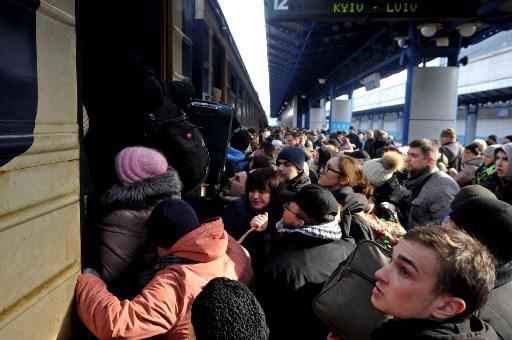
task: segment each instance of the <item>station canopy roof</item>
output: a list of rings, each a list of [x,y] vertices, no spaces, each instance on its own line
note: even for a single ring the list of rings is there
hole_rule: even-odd
[[[371,0],[349,1],[318,0],[265,0],[267,46],[271,102],[271,117],[279,117],[284,106],[296,95],[314,101],[327,96],[337,97],[361,86],[361,80],[377,71],[381,79],[404,69],[407,64],[407,38],[411,27],[420,29],[424,24],[426,33],[434,27],[434,34],[431,38],[420,34],[423,58],[428,59],[452,54],[459,49],[479,42],[501,31],[512,29],[512,0],[437,0],[395,1]],[[436,47],[436,40],[440,37],[447,37],[449,46]]]

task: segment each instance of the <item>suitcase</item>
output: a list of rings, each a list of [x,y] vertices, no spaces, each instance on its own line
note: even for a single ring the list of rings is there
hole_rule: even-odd
[[[221,177],[226,161],[228,147],[231,134],[231,130],[233,111],[231,107],[227,105],[198,100],[194,100],[187,105],[186,113],[192,123],[200,128],[205,143],[210,155],[210,164],[206,182],[211,190],[220,184]]]

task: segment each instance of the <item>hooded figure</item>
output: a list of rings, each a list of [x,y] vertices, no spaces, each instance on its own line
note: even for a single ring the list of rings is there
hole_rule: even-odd
[[[144,288],[141,293],[131,300],[120,300],[111,294],[103,281],[88,269],[84,270],[85,274],[79,275],[76,290],[76,297],[79,316],[90,331],[99,338],[124,338],[139,339],[161,335],[160,339],[172,339],[189,340],[191,335],[190,315],[193,301],[208,281],[221,276],[240,281],[245,284],[251,283],[253,274],[250,259],[246,251],[232,238],[226,233],[221,218],[212,219],[200,224],[194,210],[183,200],[172,198],[162,202],[154,208],[146,224],[148,240],[156,246],[159,257],[157,265],[158,272]]]
[[[512,166],[510,166],[510,161],[512,158],[512,143],[506,144],[496,148],[494,155],[495,155],[496,172],[481,184],[490,190],[495,193],[497,198],[506,202],[512,205]]]

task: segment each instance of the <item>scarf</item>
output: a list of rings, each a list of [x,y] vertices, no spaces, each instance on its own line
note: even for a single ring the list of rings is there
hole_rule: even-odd
[[[331,222],[326,223],[317,225],[305,225],[301,228],[291,227],[284,224],[280,221],[276,223],[276,229],[278,233],[299,233],[308,236],[316,238],[335,241],[341,239],[342,235],[341,229],[339,225],[340,219],[338,215],[335,220]]]
[[[163,269],[170,265],[179,264],[191,264],[198,263],[197,261],[181,258],[177,256],[173,255],[169,255],[165,256],[162,256],[157,259],[157,262],[154,268],[154,269],[158,271]]]
[[[426,168],[420,171],[412,177],[410,174],[405,183],[404,183],[407,188],[408,189],[412,191],[415,188],[423,183],[427,178],[428,177],[437,171],[436,167],[432,168],[426,167]]]

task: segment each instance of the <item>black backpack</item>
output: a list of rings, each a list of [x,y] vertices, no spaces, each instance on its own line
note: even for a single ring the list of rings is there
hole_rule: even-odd
[[[205,179],[208,172],[209,158],[209,154],[201,133],[198,127],[190,122],[184,110],[175,103],[181,98],[176,98],[176,92],[185,91],[179,88],[184,86],[184,82],[177,82],[165,81],[155,77],[149,77],[145,82],[146,88],[151,88],[156,94],[161,96],[161,103],[158,109],[152,110],[144,114],[144,125],[146,137],[150,146],[159,150],[164,154],[168,161],[179,174],[182,181],[185,193],[193,192]]]

